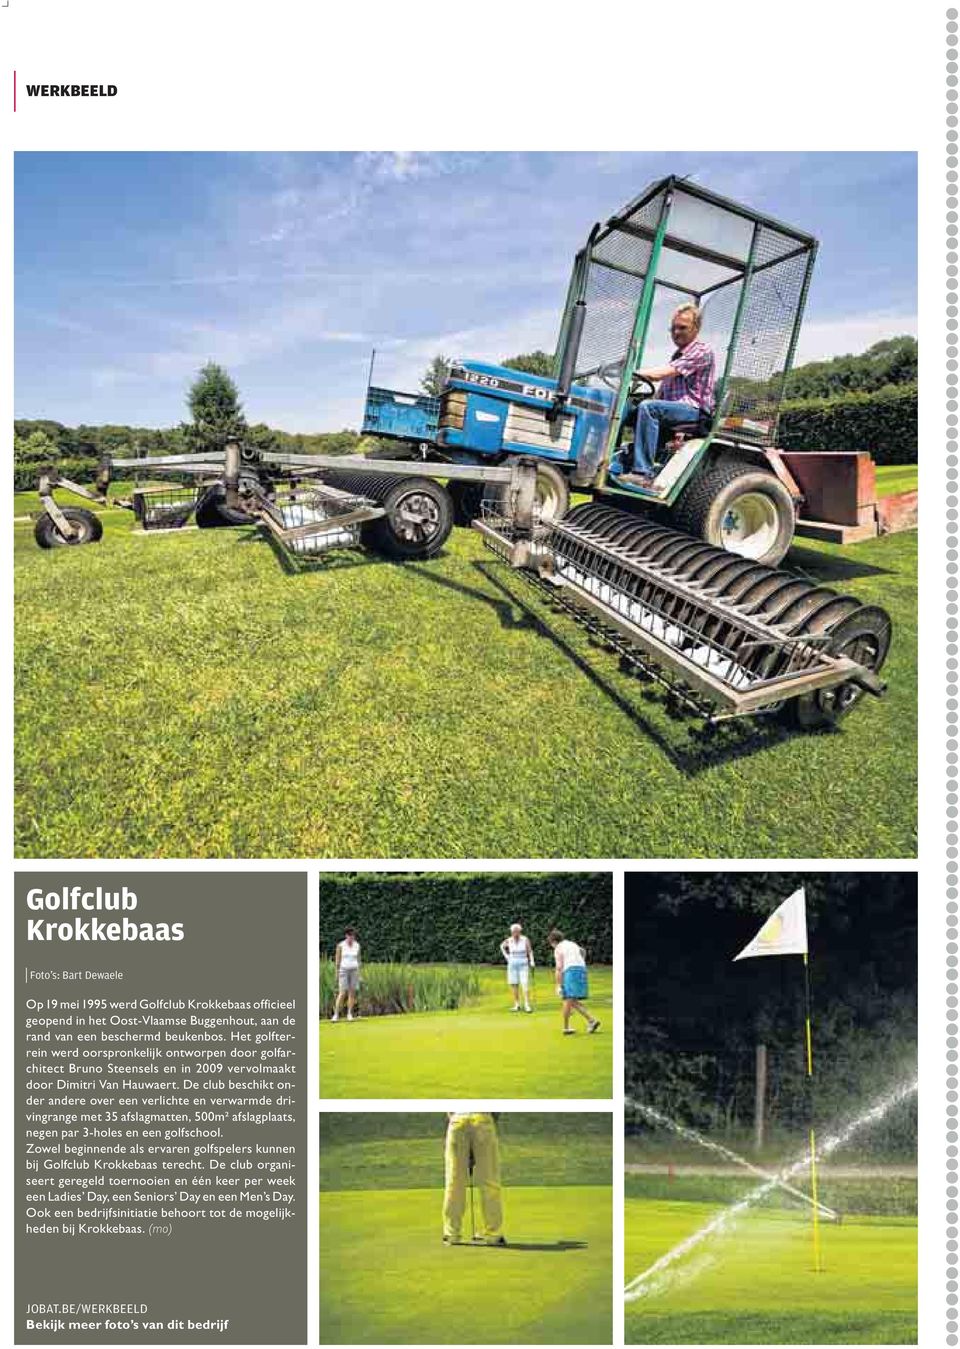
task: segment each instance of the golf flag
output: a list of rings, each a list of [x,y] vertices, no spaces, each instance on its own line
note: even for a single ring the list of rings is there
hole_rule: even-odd
[[[753,939],[734,957],[734,961],[763,956],[801,955],[803,959],[804,981],[806,1068],[809,1087],[809,1131],[814,1261],[814,1270],[819,1273],[823,1269],[820,1248],[816,1141],[812,1089],[813,1076],[812,1025],[807,924],[806,919],[805,889],[801,887],[790,895],[767,920]]]
[[[808,947],[805,900],[805,890],[801,887],[788,897],[767,920],[753,939],[734,957],[734,961],[760,956],[807,955]]]

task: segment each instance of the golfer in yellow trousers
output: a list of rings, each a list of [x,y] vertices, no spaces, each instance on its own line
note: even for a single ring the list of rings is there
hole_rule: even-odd
[[[445,1189],[443,1213],[443,1239],[446,1244],[460,1244],[472,1161],[473,1179],[480,1195],[482,1219],[481,1231],[474,1234],[474,1239],[488,1246],[504,1246],[499,1153],[496,1116],[489,1113],[465,1113],[449,1112],[445,1146]]]

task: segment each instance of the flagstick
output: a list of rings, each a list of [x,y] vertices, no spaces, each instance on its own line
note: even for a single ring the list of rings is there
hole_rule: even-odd
[[[811,1183],[813,1225],[814,1271],[818,1273],[822,1272],[819,1226],[819,1217],[813,1097],[813,1070],[811,1016],[811,998],[808,954],[803,954],[804,972],[806,1055],[808,1088]]]

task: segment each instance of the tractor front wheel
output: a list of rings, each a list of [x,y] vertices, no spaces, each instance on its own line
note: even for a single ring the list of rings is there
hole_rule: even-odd
[[[569,482],[564,473],[552,464],[539,461],[536,466],[536,514],[540,523],[548,524],[563,517],[569,508],[570,491]],[[509,495],[509,486],[505,484],[496,484],[483,491],[484,497],[505,513]]]
[[[61,513],[74,528],[75,532],[71,538],[62,534],[52,516],[45,512],[37,519],[34,528],[34,538],[39,547],[46,549],[64,546],[78,546],[97,542],[101,539],[103,531],[102,521],[98,515],[86,509],[75,507],[60,507]]]
[[[686,488],[672,511],[672,517],[678,528],[703,538],[706,542],[768,566],[777,566],[787,552],[794,537],[795,513],[793,498],[773,472],[738,461],[721,459],[703,470]]]

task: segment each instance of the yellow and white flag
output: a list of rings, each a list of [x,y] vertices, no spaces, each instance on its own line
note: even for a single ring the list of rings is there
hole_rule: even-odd
[[[801,887],[788,897],[767,920],[756,935],[734,959],[734,961],[754,957],[798,954],[807,955],[808,949],[805,898],[805,890]]]

